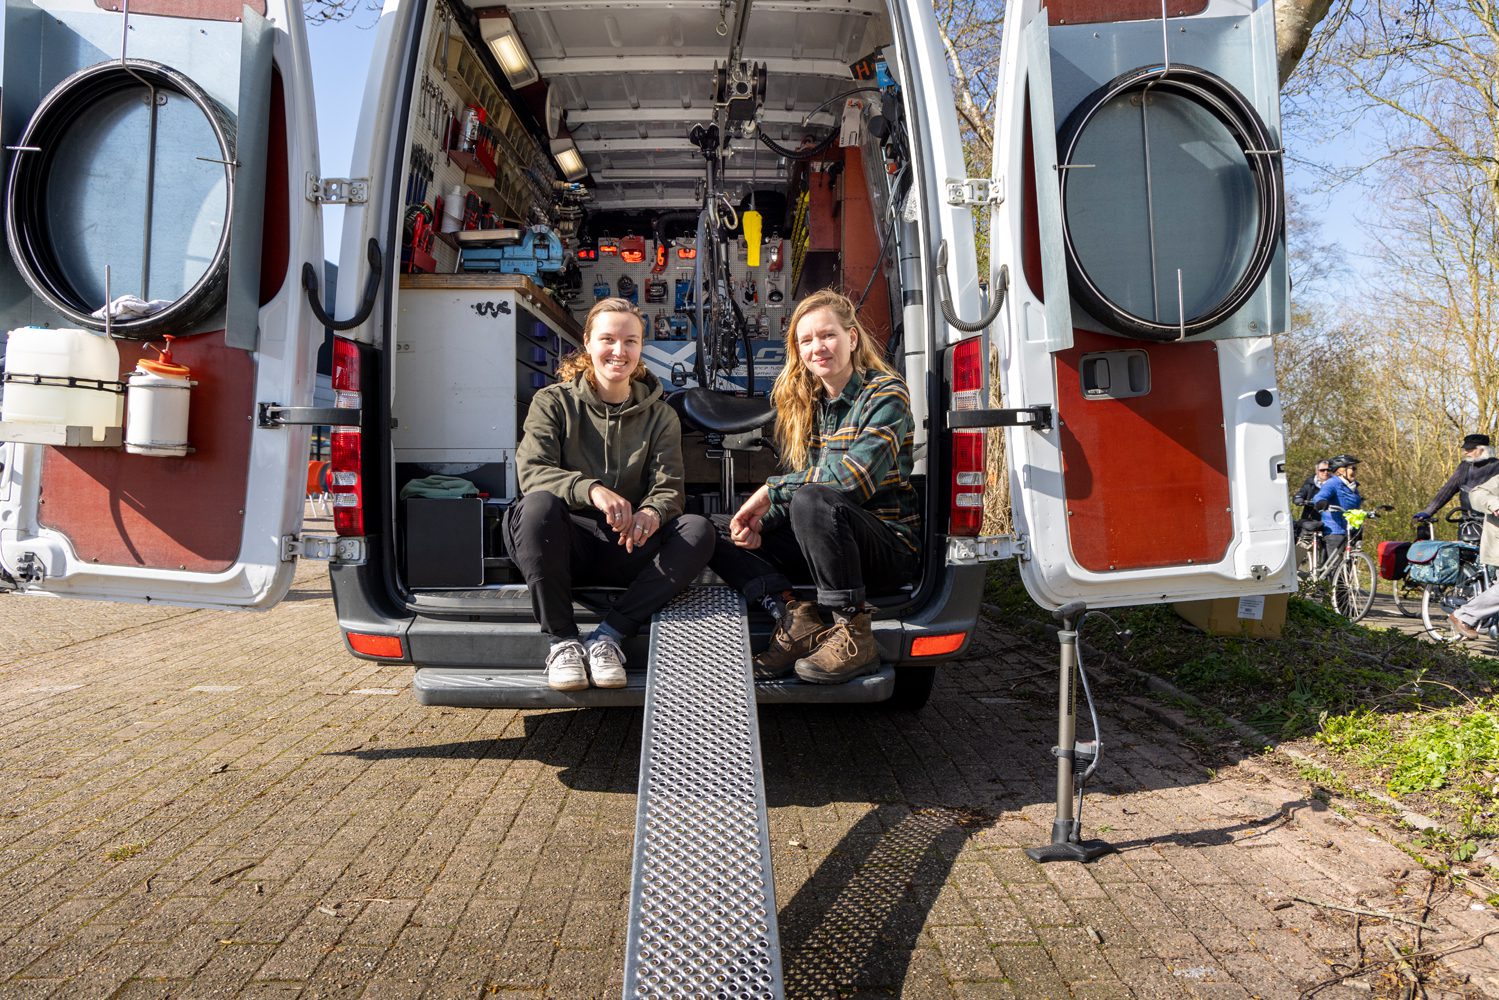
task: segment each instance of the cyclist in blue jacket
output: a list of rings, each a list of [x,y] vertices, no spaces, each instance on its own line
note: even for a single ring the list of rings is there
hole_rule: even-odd
[[[1356,480],[1358,459],[1350,454],[1343,454],[1328,460],[1333,473],[1319,488],[1312,498],[1312,503],[1316,510],[1320,511],[1324,533],[1327,573],[1329,577],[1337,571],[1349,530],[1343,511],[1359,509],[1363,502]]]

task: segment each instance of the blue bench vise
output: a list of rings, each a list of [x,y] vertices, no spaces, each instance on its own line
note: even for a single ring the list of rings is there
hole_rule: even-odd
[[[561,241],[554,231],[546,227],[537,227],[525,230],[519,241],[502,242],[461,239],[459,271],[474,273],[520,274],[535,278],[544,273],[560,272],[564,266],[564,253]]]

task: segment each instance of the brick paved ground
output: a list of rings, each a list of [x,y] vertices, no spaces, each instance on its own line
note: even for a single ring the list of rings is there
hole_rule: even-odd
[[[321,569],[305,566],[291,600],[269,615],[231,614],[4,597],[0,607],[0,997],[619,997],[621,986],[641,713],[624,710],[522,712],[424,709],[409,697],[409,671],[357,662],[343,653]],[[1402,854],[1330,810],[1270,764],[1254,761],[1210,774],[1189,744],[1127,704],[1106,710],[1107,761],[1084,819],[1123,851],[1092,866],[1035,866],[1021,851],[1049,834],[1052,726],[1051,652],[987,626],[972,659],[942,674],[932,704],[916,717],[868,709],[769,708],[761,713],[788,996],[1027,997],[1291,997],[1366,960],[1385,960],[1384,937],[1414,949],[1419,929],[1290,901],[1292,896],[1420,916],[1429,877]],[[1465,895],[1437,893],[1419,948],[1441,951],[1494,927],[1494,914]],[[1461,996],[1499,995],[1495,950],[1481,946],[1447,958],[1428,975]],[[1326,998],[1398,989],[1389,974],[1369,974],[1317,993]]]

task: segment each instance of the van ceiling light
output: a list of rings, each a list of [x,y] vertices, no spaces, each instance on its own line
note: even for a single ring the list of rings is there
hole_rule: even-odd
[[[500,15],[482,18],[480,22],[481,35],[490,48],[512,86],[518,88],[537,82],[540,75],[510,17]]]
[[[565,178],[570,181],[577,181],[588,175],[588,171],[575,144],[570,138],[559,138],[551,141],[550,146],[551,152]]]

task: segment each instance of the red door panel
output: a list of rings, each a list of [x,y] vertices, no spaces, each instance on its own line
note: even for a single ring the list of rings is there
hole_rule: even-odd
[[[197,385],[191,391],[188,440],[195,450],[184,457],[159,457],[129,454],[115,449],[48,448],[44,459],[39,522],[66,535],[81,558],[106,564],[221,573],[235,563],[240,551],[254,411],[254,363],[252,354],[224,346],[222,331],[180,339],[173,343],[173,359],[188,366]],[[123,378],[128,377],[140,355],[132,343],[121,342]]]
[[[1073,348],[1056,354],[1057,402],[1061,436],[1069,537],[1074,560],[1085,569],[1101,572],[1217,562],[1225,555],[1233,533],[1217,349],[1212,342],[1154,343],[1110,337],[1077,328]],[[1126,399],[1090,399],[1083,396],[1079,365],[1082,356],[1098,351],[1143,350],[1149,355],[1151,391]]]

